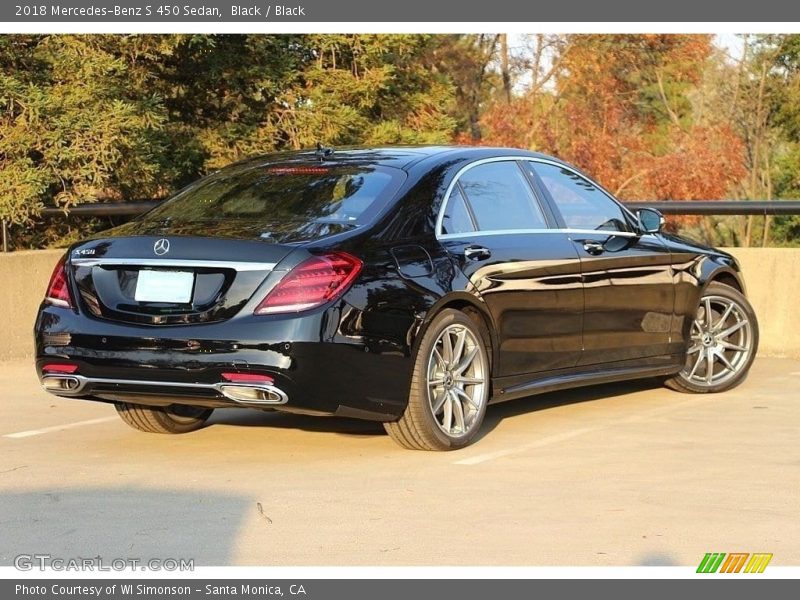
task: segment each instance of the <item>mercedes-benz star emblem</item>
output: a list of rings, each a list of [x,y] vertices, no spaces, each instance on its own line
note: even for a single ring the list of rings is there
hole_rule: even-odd
[[[169,251],[170,247],[170,243],[168,239],[163,238],[156,241],[153,248],[155,254],[160,256],[165,254]]]

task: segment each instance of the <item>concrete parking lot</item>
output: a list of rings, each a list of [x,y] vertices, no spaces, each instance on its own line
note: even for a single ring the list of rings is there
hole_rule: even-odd
[[[407,452],[394,445],[378,424],[236,410],[217,411],[208,428],[183,436],[148,435],[126,428],[109,405],[54,398],[40,390],[29,361],[0,362],[0,564],[9,565],[19,553],[46,553],[56,556],[194,558],[197,565],[696,565],[705,552],[773,552],[773,565],[800,565],[800,405],[800,360],[758,358],[747,382],[732,392],[711,396],[686,396],[656,386],[650,381],[598,387],[536,397],[491,407],[479,443],[456,453]]]

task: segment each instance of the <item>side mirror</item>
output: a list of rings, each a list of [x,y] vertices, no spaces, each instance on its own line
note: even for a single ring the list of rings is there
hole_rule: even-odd
[[[662,213],[656,209],[648,208],[640,208],[636,213],[638,219],[640,231],[643,233],[659,233],[665,223],[665,219]]]

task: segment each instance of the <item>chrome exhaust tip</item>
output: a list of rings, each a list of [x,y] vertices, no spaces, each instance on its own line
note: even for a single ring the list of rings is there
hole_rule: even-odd
[[[45,375],[42,380],[42,384],[45,390],[56,393],[61,392],[75,393],[79,391],[82,386],[81,382],[76,376],[64,375]]]
[[[217,385],[218,390],[226,397],[238,403],[249,404],[284,404],[288,402],[288,397],[285,392],[274,386],[266,384],[255,384],[227,383]]]

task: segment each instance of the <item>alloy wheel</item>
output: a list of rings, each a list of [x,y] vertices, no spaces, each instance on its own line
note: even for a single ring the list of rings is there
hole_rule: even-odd
[[[486,400],[487,372],[485,357],[481,350],[480,342],[468,328],[460,324],[454,324],[446,327],[439,335],[432,347],[428,362],[427,375],[427,387],[429,404],[436,424],[447,435],[453,437],[461,437],[469,433],[474,425],[479,421],[478,417]]]
[[[733,299],[716,295],[709,295],[702,298],[690,331],[691,344],[687,354],[687,362],[680,375],[684,380],[698,386],[709,388],[723,385],[739,374],[747,366],[753,347],[753,327],[744,308]]]

